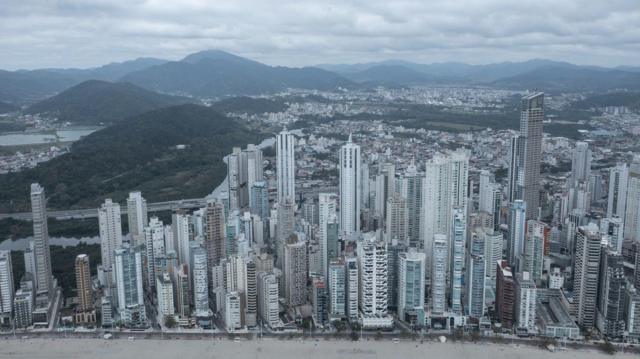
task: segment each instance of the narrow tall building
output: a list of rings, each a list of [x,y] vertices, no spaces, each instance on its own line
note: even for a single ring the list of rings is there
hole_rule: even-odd
[[[581,182],[588,182],[591,173],[591,169],[592,151],[590,150],[587,142],[578,141],[574,150],[572,158],[571,186],[574,187]]]
[[[467,227],[466,222],[466,214],[459,208],[454,208],[453,214],[450,263],[450,277],[449,281],[450,285],[449,293],[451,301],[451,312],[458,314],[462,314],[463,308],[462,298],[463,272],[465,260],[466,231]]]
[[[279,203],[283,203],[288,198],[291,202],[295,201],[295,158],[294,154],[295,140],[294,135],[285,129],[277,135],[276,146],[276,159],[277,163],[276,167],[277,171],[277,198]]]
[[[223,204],[218,202],[208,202],[206,207],[205,224],[205,231],[204,246],[208,263],[207,267],[212,268],[220,264],[220,262],[226,255],[226,246],[225,217]]]
[[[521,200],[516,200],[511,205],[509,213],[509,220],[507,246],[507,257],[509,265],[513,268],[517,268],[522,258],[524,252],[526,220],[527,203]]]
[[[593,328],[596,323],[597,301],[602,237],[595,225],[583,226],[578,228],[576,239],[575,264],[573,283],[573,288],[574,298],[573,303],[578,325],[587,330]]]
[[[285,300],[290,307],[298,306],[306,303],[307,299],[307,282],[308,278],[307,265],[307,243],[294,234],[289,237],[284,249],[284,261],[283,266],[284,270],[285,290]]]
[[[339,260],[337,259],[330,262],[329,267],[329,313],[331,320],[346,318],[346,297],[347,299],[346,291],[347,287],[346,274],[346,266],[344,260]]]
[[[408,252],[399,253],[398,278],[398,317],[404,322],[411,323],[413,318],[419,322],[424,318],[425,290],[425,272],[426,254],[412,250]],[[415,323],[419,325],[424,323]]]
[[[418,172],[413,159],[411,163],[407,168],[402,179],[402,187],[401,194],[406,199],[407,209],[407,224],[408,228],[407,232],[408,238],[408,246],[415,248],[422,248],[423,243],[422,243],[420,235],[420,229],[422,205],[422,188],[424,175]]]
[[[12,264],[11,257],[11,252],[6,250],[0,250],[0,323],[9,324],[12,316],[14,303],[14,285]]]
[[[621,339],[625,333],[625,290],[626,280],[624,272],[624,261],[621,255],[612,251],[607,251],[601,254],[600,266],[599,291],[597,305],[597,313],[596,326],[601,333],[605,335],[608,339]]]
[[[334,258],[329,258],[328,239],[328,229],[329,223],[334,223],[336,220],[336,209],[337,205],[335,195],[328,193],[320,193],[318,196],[318,231],[321,254],[321,273],[326,276],[328,276],[328,267],[329,261]]]
[[[117,308],[120,319],[126,327],[142,327],[146,326],[146,311],[144,302],[142,266],[142,255],[140,251],[125,244],[120,248],[115,250],[114,270],[117,299]]]
[[[474,318],[480,318],[484,315],[485,309],[485,273],[486,275],[484,252],[485,254],[485,245],[484,238],[474,232],[471,236],[470,243],[470,249],[469,254],[466,258],[467,263],[466,268],[467,273],[465,279],[466,284],[465,299],[465,307],[467,315]]]
[[[113,203],[111,199],[106,199],[98,210],[99,228],[101,247],[102,270],[104,271],[106,283],[100,283],[106,287],[111,287],[112,275],[112,268],[115,254],[114,251],[122,245],[122,231],[120,205],[117,203]]]
[[[129,232],[131,236],[131,245],[136,246],[144,243],[144,236],[143,231],[148,222],[147,205],[146,201],[142,196],[141,192],[137,191],[133,192],[130,192],[127,201],[127,211]]]
[[[514,277],[513,272],[506,261],[498,261],[496,268],[497,273],[496,278],[495,309],[498,320],[504,328],[512,328],[514,321],[515,290]]]
[[[618,217],[619,218],[626,219],[627,182],[628,184],[629,169],[626,163],[619,163],[609,171],[609,187],[608,192],[607,215],[608,218]]]
[[[630,168],[627,185],[627,190],[626,209],[624,225],[624,239],[629,241],[640,242],[640,158],[638,158],[632,164]]]
[[[527,203],[526,214],[526,219],[537,219],[539,207],[540,173],[542,154],[542,141],[544,114],[544,94],[541,92],[536,92],[523,97],[522,102],[520,125],[520,134],[524,140],[523,175],[523,200]]]
[[[350,135],[347,143],[341,147],[339,159],[340,173],[340,223],[341,231],[347,235],[360,231],[360,218],[361,192],[360,180],[361,172],[361,153],[360,146],[352,142],[352,136]]]
[[[442,234],[436,234],[433,244],[432,260],[431,263],[432,265],[430,305],[432,314],[437,315],[441,315],[445,313],[447,309],[446,303],[447,261],[448,246],[446,236]]]
[[[90,264],[88,255],[84,254],[81,254],[76,257],[75,263],[76,285],[77,293],[78,297],[79,311],[86,312],[93,310],[94,306],[92,288],[91,283]]]
[[[385,242],[377,239],[375,235],[364,237],[358,244],[357,250],[358,256],[359,278],[360,289],[359,290],[361,319],[363,328],[385,328],[393,325],[393,318],[388,315],[388,269],[387,246]]]
[[[53,295],[53,291],[52,272],[50,254],[48,228],[47,222],[45,190],[39,184],[35,183],[31,185],[31,200],[33,224],[34,244],[34,254],[36,262],[36,287],[38,295],[47,295],[50,299]]]
[[[257,274],[258,306],[258,313],[263,323],[267,325],[269,328],[274,329],[280,326],[279,311],[279,294],[278,283],[275,275],[264,272],[260,272]]]
[[[515,310],[517,329],[533,333],[535,333],[536,327],[535,321],[536,319],[537,291],[536,286],[529,272],[524,271],[516,274],[515,286],[516,290]]]

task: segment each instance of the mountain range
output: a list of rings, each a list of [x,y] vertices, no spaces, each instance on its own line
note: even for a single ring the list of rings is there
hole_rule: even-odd
[[[506,62],[482,65],[473,65],[455,62],[423,64],[400,60],[353,64],[329,64],[299,68],[271,66],[219,50],[207,50],[188,55],[177,62],[153,58],[144,58],[87,69],[43,69],[27,71],[0,71],[0,101],[21,105],[34,103],[88,80],[100,80],[114,82],[127,82],[147,90],[166,94],[205,98],[223,98],[233,96],[268,94],[292,88],[324,90],[343,88],[356,88],[383,85],[397,86],[414,85],[454,85],[477,86],[521,90],[537,88],[549,92],[571,92],[575,91],[604,92],[615,90],[640,90],[640,67],[626,66],[611,68],[592,66],[581,66],[563,62],[537,59],[523,62]]]

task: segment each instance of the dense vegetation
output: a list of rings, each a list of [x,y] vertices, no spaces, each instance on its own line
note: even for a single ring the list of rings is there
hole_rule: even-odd
[[[49,208],[86,208],[97,207],[107,196],[122,203],[130,191],[136,189],[142,191],[149,202],[201,197],[211,192],[225,176],[227,170],[222,157],[231,152],[232,146],[243,146],[259,139],[257,134],[249,131],[241,125],[210,108],[194,105],[180,105],[146,113],[93,133],[73,144],[71,153],[66,154],[31,169],[16,173],[0,175],[0,212],[29,211],[29,184],[37,181],[46,188]],[[185,149],[177,150],[176,145],[185,145]]]
[[[78,254],[88,254],[90,261],[91,274],[96,275],[97,264],[101,262],[100,244],[85,244],[81,243],[76,246],[70,246],[66,247],[58,246],[50,246],[51,262],[53,275],[58,281],[59,286],[62,286],[64,297],[70,297],[75,295],[76,286],[75,269],[75,259]],[[12,251],[12,263],[14,282],[17,290],[21,279],[25,272],[24,261],[24,251]]]
[[[232,112],[253,114],[274,113],[285,111],[288,107],[284,101],[280,99],[253,98],[244,96],[233,97],[216,102],[213,106],[215,109],[222,113],[227,113]]]
[[[640,92],[611,92],[613,93],[600,94],[591,96],[581,101],[574,103],[574,107],[583,109],[607,107],[608,106],[625,106],[633,110],[640,110]]]
[[[188,102],[185,98],[176,97],[155,93],[127,83],[114,83],[96,80],[89,80],[72,87],[52,97],[35,104],[27,109],[27,113],[44,113],[56,116],[59,120],[82,124],[88,124],[111,123],[152,110]]]

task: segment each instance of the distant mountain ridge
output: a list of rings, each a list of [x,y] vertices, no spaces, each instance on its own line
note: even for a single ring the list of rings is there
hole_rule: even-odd
[[[152,110],[188,102],[188,99],[159,94],[125,82],[114,83],[98,80],[88,80],[72,87],[52,97],[48,98],[29,107],[25,112],[30,113],[46,113],[57,117],[61,121],[66,121],[83,124],[111,123]]]
[[[334,89],[343,86],[352,86],[352,82],[337,74],[322,69],[306,67],[302,68],[274,67],[218,50],[208,50],[189,55],[180,61],[174,61],[130,73],[121,79],[147,89],[164,92],[205,97],[218,97],[244,95],[253,95],[276,92],[291,88],[327,90]]]

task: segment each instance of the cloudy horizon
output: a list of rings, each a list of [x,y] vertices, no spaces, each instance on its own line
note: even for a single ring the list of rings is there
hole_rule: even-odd
[[[87,68],[144,57],[178,60],[191,53],[208,49],[219,49],[271,65],[302,66],[332,63],[358,63],[396,59],[422,63],[461,62],[476,64],[544,59],[599,66],[640,65],[640,3],[636,0],[567,0],[560,2],[550,0],[524,1],[497,0],[431,1],[408,0],[395,2],[350,0],[325,2],[240,0],[231,2],[139,0],[22,1],[0,0],[0,46],[4,55],[0,58],[0,68],[8,70],[44,68]]]

